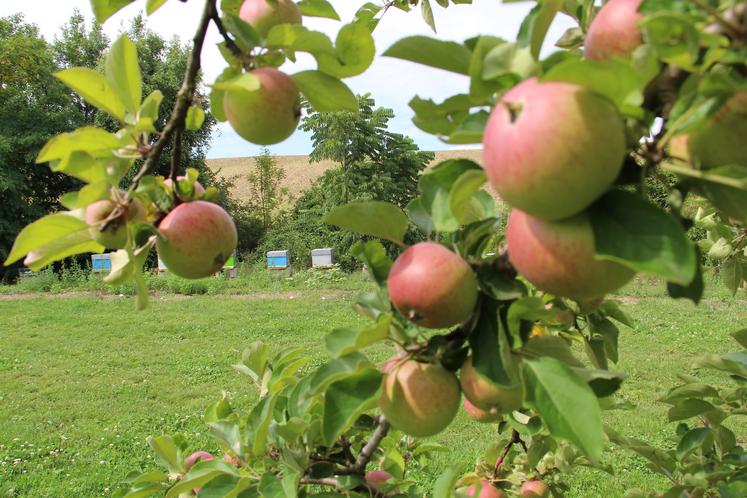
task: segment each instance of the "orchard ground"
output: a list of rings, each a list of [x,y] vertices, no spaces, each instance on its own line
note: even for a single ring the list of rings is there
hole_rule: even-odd
[[[131,470],[151,468],[153,457],[144,438],[164,433],[183,433],[198,447],[215,452],[201,419],[205,407],[227,390],[235,405],[246,410],[256,399],[256,391],[250,382],[232,369],[246,344],[261,339],[278,351],[303,346],[318,364],[324,353],[324,335],[334,327],[361,321],[349,310],[358,289],[368,286],[359,276],[323,283],[313,273],[297,274],[293,281],[259,273],[251,277],[259,290],[249,294],[189,296],[159,293],[148,311],[132,313],[133,299],[109,294],[74,291],[55,295],[16,292],[21,288],[3,288],[0,306],[0,497],[107,496]],[[665,297],[660,283],[639,278],[617,296],[637,323],[634,330],[622,329],[620,363],[614,368],[629,373],[619,398],[637,405],[634,412],[620,410],[605,412],[605,422],[621,433],[670,448],[675,425],[666,423],[666,406],[655,401],[676,383],[675,371],[688,371],[697,356],[707,353],[723,353],[736,349],[728,333],[747,321],[747,298],[731,298],[714,282],[700,307]],[[614,468],[614,477],[595,470],[579,470],[569,478],[573,488],[568,497],[620,497],[629,487],[663,488],[660,478],[647,471],[643,460],[615,447],[605,454],[605,462]],[[437,454],[436,471],[453,462],[472,462],[497,434],[495,426],[474,424],[462,411],[453,425],[435,439],[447,445],[449,452]],[[438,472],[411,476],[427,486]],[[373,350],[372,359],[383,362],[387,353],[384,347]],[[208,293],[231,294],[230,288],[224,293],[212,282]]]

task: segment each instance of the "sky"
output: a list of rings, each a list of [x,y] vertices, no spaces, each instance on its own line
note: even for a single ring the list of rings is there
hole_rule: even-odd
[[[371,93],[378,105],[394,109],[396,116],[390,123],[390,130],[410,136],[423,150],[445,150],[453,147],[417,129],[411,122],[413,114],[407,103],[416,95],[438,101],[455,94],[467,92],[469,83],[467,77],[378,55],[373,65],[362,75],[344,80],[355,93]],[[473,5],[455,5],[443,10],[432,1],[439,39],[460,41],[481,34],[488,34],[510,40],[515,39],[521,22],[533,3],[523,2],[502,4],[499,0],[473,0]],[[50,42],[76,8],[91,18],[89,0],[25,0],[21,2],[0,0],[0,17],[22,12],[27,22],[35,23]],[[149,27],[168,39],[175,35],[186,42],[193,36],[203,5],[200,0],[191,0],[186,3],[170,0],[167,4],[147,19]],[[379,55],[400,38],[413,35],[434,35],[420,17],[419,8],[407,13],[391,8],[373,34]],[[221,123],[214,134],[208,158],[242,157],[259,154],[260,148],[243,140],[225,123]],[[203,69],[207,82],[213,81],[226,65],[215,46],[221,39],[215,27],[211,25],[203,55]],[[129,25],[129,20],[144,9],[145,0],[138,0],[109,19],[103,27],[112,40]],[[269,148],[273,154],[282,155],[308,154],[311,150],[310,137],[298,130],[290,139]],[[304,23],[307,28],[324,32],[333,39],[342,23],[324,19],[305,18]],[[330,0],[343,21],[349,21],[364,0]],[[547,53],[570,24],[560,15],[549,31],[543,53]],[[302,55],[296,64],[286,64],[282,69],[290,74],[315,67],[315,61],[309,56]]]

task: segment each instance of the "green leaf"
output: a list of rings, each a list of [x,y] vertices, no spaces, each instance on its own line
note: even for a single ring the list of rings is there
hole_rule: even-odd
[[[195,131],[199,130],[202,126],[204,122],[205,118],[205,113],[203,109],[198,105],[192,105],[188,110],[186,118],[185,125],[186,129],[190,131]]]
[[[223,475],[235,477],[239,477],[237,469],[232,465],[220,459],[215,459],[207,461],[204,460],[199,462],[186,473],[165,495],[166,498],[174,498],[184,493],[190,492],[194,489],[204,486],[211,481]]]
[[[340,357],[366,347],[374,343],[385,339],[388,337],[392,319],[392,314],[381,314],[374,324],[368,324],[355,328],[337,328],[325,337],[327,349],[333,357]]]
[[[341,19],[332,5],[326,0],[301,0],[298,5],[304,17],[318,17],[331,19],[339,21]]]
[[[589,326],[592,334],[600,336],[604,342],[606,355],[613,363],[618,363],[618,346],[619,330],[612,321],[592,313],[589,318]]]
[[[573,371],[590,386],[594,393],[599,398],[604,398],[610,396],[616,392],[621,386],[626,377],[623,373],[599,369],[581,368],[573,367]]]
[[[545,356],[555,358],[572,367],[583,367],[581,361],[576,358],[572,351],[568,341],[558,336],[550,335],[545,335],[532,338],[522,347],[522,353],[532,356],[538,357]]]
[[[146,7],[146,11],[148,15],[152,15],[155,12],[166,3],[167,0],[147,0]]]
[[[484,171],[472,169],[464,172],[453,185],[448,198],[449,209],[461,224],[468,224],[478,220],[471,216],[472,210],[470,209],[474,194],[480,190],[487,182],[487,178]]]
[[[105,76],[92,69],[84,68],[69,68],[56,73],[53,75],[83,97],[90,104],[123,122],[125,117],[126,111],[125,105],[120,98],[118,92],[114,89]]]
[[[674,217],[646,201],[636,194],[619,190],[612,190],[594,204],[589,214],[595,238],[597,258],[618,262],[638,272],[663,277],[670,281],[683,285],[689,284],[696,275],[698,263],[694,246],[690,242],[684,230]]]
[[[168,468],[170,473],[174,474],[183,472],[183,468],[180,462],[181,451],[170,436],[159,436],[157,437],[147,437],[147,443],[152,449],[163,464]]]
[[[374,366],[366,356],[358,352],[355,352],[350,354],[329,362],[321,366],[313,373],[309,384],[309,388],[313,393],[317,394],[324,390],[331,383],[344,378],[352,373]]]
[[[709,428],[695,428],[684,435],[681,439],[677,447],[676,452],[677,458],[682,461],[686,457],[692,452],[701,449],[707,452],[714,442],[714,436],[713,431]]]
[[[747,349],[747,328],[746,328],[739,331],[732,333],[731,334],[734,339],[743,347]]]
[[[225,12],[222,19],[225,27],[234,37],[236,43],[242,51],[248,51],[261,43],[261,37],[252,26],[240,18],[238,14]],[[231,57],[234,57],[232,53]]]
[[[720,272],[721,279],[723,283],[733,296],[734,296],[741,286],[745,278],[747,270],[747,265],[745,265],[745,260],[738,256],[733,256],[724,262],[721,267]]]
[[[403,239],[408,227],[408,218],[400,208],[393,204],[381,201],[369,201],[352,203],[336,207],[323,218],[324,222],[343,229],[392,241],[400,245],[404,244]]]
[[[126,35],[122,35],[112,46],[106,57],[105,68],[106,77],[127,111],[135,114],[140,107],[142,99],[142,82],[138,59],[137,50],[135,46]]]
[[[98,22],[103,24],[106,20],[121,9],[134,1],[135,0],[91,0],[92,9]]]
[[[220,90],[243,91],[252,92],[260,89],[260,82],[257,77],[249,73],[243,73],[236,75],[233,73],[225,79],[220,78],[213,86],[214,90]]]
[[[641,106],[643,102],[643,89],[644,85],[637,70],[627,62],[621,60],[597,61],[582,59],[569,59],[555,66],[543,76],[543,81],[559,81],[577,84],[605,97],[612,101],[623,113],[634,116],[639,116],[642,112]]]
[[[463,466],[453,466],[444,471],[438,478],[433,488],[433,498],[453,498],[456,496],[454,492],[455,486],[463,471]]]
[[[405,209],[405,210],[411,222],[414,224],[429,238],[434,229],[433,219],[423,204],[422,197],[418,197],[409,202]]]
[[[519,41],[525,46],[529,46],[532,54],[535,59],[539,58],[540,52],[550,25],[558,12],[563,6],[565,0],[541,0],[536,7],[533,8],[522,24],[519,35]]]
[[[525,390],[525,403],[539,412],[552,435],[568,440],[578,447],[593,461],[598,461],[601,456],[603,445],[601,414],[597,399],[590,387],[567,366],[554,358],[545,357],[537,359],[525,360],[522,365]]]
[[[358,416],[376,406],[382,378],[382,374],[376,368],[365,368],[329,385],[325,392],[325,398],[324,415],[322,425],[322,433],[327,446],[332,446],[341,434],[354,423]]]
[[[215,87],[215,85],[228,81],[234,78],[239,74],[235,68],[228,67],[218,76],[212,88],[210,95],[210,110],[214,117],[220,122],[224,122],[227,120],[224,109],[224,101],[225,91]],[[259,87],[259,83],[257,79],[257,90]]]
[[[718,391],[713,387],[709,385],[700,383],[690,383],[673,388],[660,400],[663,402],[673,404],[673,405],[680,401],[691,398],[704,398],[711,397],[715,398],[719,396]]]
[[[141,120],[145,118],[150,119],[154,122],[158,119],[160,105],[163,100],[163,94],[159,90],[155,90],[148,95],[140,107],[138,116]]]
[[[617,321],[630,328],[634,328],[634,323],[631,317],[620,308],[620,304],[613,300],[605,300],[600,307],[600,311],[606,316],[612,318]]]
[[[469,75],[469,68],[472,52],[462,44],[444,41],[424,36],[411,36],[400,40],[384,52],[384,56],[393,57],[460,74]]]
[[[515,386],[517,382],[517,374],[506,334],[501,322],[499,312],[500,308],[497,302],[484,296],[479,312],[480,314],[474,329],[469,337],[469,342],[472,353],[472,362],[475,369],[481,374],[496,384],[503,386]]]
[[[689,419],[690,418],[698,416],[715,409],[715,407],[710,403],[701,399],[690,398],[682,400],[673,406],[668,412],[668,418],[670,422]]]
[[[301,92],[306,98],[310,104],[317,112],[358,111],[358,102],[356,97],[346,84],[337,78],[320,71],[309,70],[294,74],[292,77]]]
[[[357,259],[365,264],[367,270],[377,284],[383,286],[387,279],[390,270],[393,263],[380,241],[375,240],[369,241],[359,241],[350,249],[350,253]]]
[[[315,53],[314,55],[318,62],[319,70],[336,77],[341,78],[356,76],[364,72],[371,64],[375,56],[375,44],[371,33],[366,25],[359,23],[350,23],[341,28],[336,39],[334,53],[326,52]]]
[[[39,153],[36,162],[41,163],[63,159],[67,157],[74,152],[85,152],[94,157],[108,157],[112,155],[112,150],[117,149],[120,145],[120,141],[117,136],[100,128],[94,127],[83,127],[69,133],[64,133],[56,136],[47,142]]]
[[[421,14],[424,20],[433,31],[435,33],[437,32],[436,28],[435,21],[431,5],[429,0],[421,0]]]
[[[93,240],[90,234],[88,225],[84,219],[83,210],[69,212],[61,212],[48,215],[25,227],[17,237],[11,250],[4,264],[9,265],[26,256],[25,264],[35,271],[53,262],[61,260],[72,255],[88,252],[103,252],[104,247]]]
[[[273,420],[273,413],[278,397],[277,395],[268,395],[260,400],[254,407],[248,417],[248,424],[250,428],[249,440],[251,445],[251,453],[255,455],[260,455],[265,453],[270,424]]]
[[[462,176],[472,170],[482,172],[482,168],[474,162],[463,159],[446,160],[420,177],[419,184],[423,206],[431,215],[435,230],[443,232],[454,232],[462,225],[451,210],[451,193]],[[471,174],[459,188],[468,191],[474,184],[474,180],[479,179],[479,175]],[[454,203],[459,209],[461,205],[461,193],[455,193]]]

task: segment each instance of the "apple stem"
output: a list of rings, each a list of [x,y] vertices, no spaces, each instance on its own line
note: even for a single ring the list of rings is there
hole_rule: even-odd
[[[518,431],[514,430],[513,429],[511,438],[504,448],[494,467],[493,477],[494,481],[497,478],[499,470],[501,469],[510,450],[515,444],[520,444],[524,451],[527,452],[527,448]]]

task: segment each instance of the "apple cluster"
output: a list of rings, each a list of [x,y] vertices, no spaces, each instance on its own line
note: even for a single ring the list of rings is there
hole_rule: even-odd
[[[159,257],[170,272],[183,278],[198,279],[207,277],[220,271],[237,246],[237,230],[231,217],[222,207],[202,199],[206,190],[197,180],[188,189],[178,188],[171,179],[164,179],[161,185],[172,198],[174,207],[165,216],[151,203],[146,205],[139,198],[129,196],[124,192],[116,192],[111,199],[100,200],[89,205],[86,209],[85,218],[93,239],[109,249],[124,249],[127,245],[131,225],[139,223],[144,224],[163,216],[158,225],[158,235],[156,242]],[[177,183],[190,182],[183,176],[177,178]]]
[[[509,259],[517,271],[540,290],[559,296],[584,301],[593,301],[619,288],[632,279],[634,272],[615,262],[596,259],[594,237],[588,214],[589,207],[611,187],[621,171],[626,153],[625,122],[612,102],[584,87],[570,83],[530,79],[518,85],[504,95],[492,112],[484,134],[484,167],[493,187],[513,209],[509,217],[506,236]],[[590,25],[585,47],[585,56],[592,60],[604,60],[617,57],[628,57],[641,43],[641,33],[637,23],[641,16],[637,10],[642,0],[612,0],[604,5]]]
[[[241,137],[250,142],[261,145],[273,145],[286,139],[296,130],[301,114],[301,104],[300,93],[292,78],[286,74],[272,67],[253,68],[248,73],[258,79],[260,87],[255,91],[236,89],[227,90],[223,100],[223,110],[228,121],[232,127]],[[283,24],[302,24],[302,12],[293,0],[245,0],[241,6],[239,17],[254,28],[258,35],[265,39],[273,26]]]

